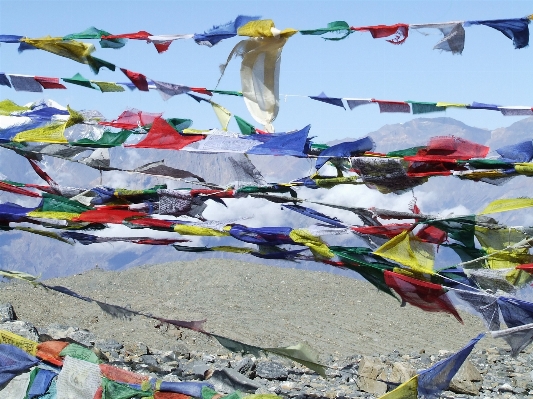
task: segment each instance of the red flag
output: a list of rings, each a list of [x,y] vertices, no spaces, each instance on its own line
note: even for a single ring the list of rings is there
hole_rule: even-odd
[[[369,31],[373,38],[382,38],[390,36],[395,34],[395,37],[387,41],[394,44],[401,44],[407,39],[408,35],[409,25],[400,23],[393,25],[382,25],[359,27],[352,27],[349,29],[356,31]]]
[[[24,189],[7,183],[3,182],[0,181],[0,190],[22,195],[23,195],[31,197],[41,197],[41,195],[37,193],[30,191]]]
[[[126,75],[137,88],[142,91],[149,91],[148,88],[148,83],[145,75],[122,68],[120,68],[122,72]]]
[[[66,88],[63,84],[59,83],[59,78],[34,76],[34,79],[45,89],[66,89]]]
[[[124,38],[129,39],[144,40],[148,40],[148,37],[153,35],[151,33],[144,31],[138,31],[140,32],[133,33],[129,33],[117,35],[111,35],[103,36],[100,38],[105,40],[109,39],[117,39]]]
[[[133,109],[134,110],[128,110],[123,112],[117,119],[110,122],[99,122],[100,125],[116,127],[122,129],[134,129],[140,126],[143,126],[151,124],[158,118],[162,117],[162,113],[150,113]]]
[[[91,210],[87,211],[81,213],[79,217],[73,219],[73,221],[81,222],[100,223],[108,223],[121,224],[127,218],[146,217],[146,213],[137,212],[126,210],[100,209],[95,210]]]
[[[385,236],[391,238],[396,236],[402,233],[403,231],[412,229],[413,225],[409,223],[404,223],[402,224],[392,224],[377,226],[351,226],[351,230],[364,234],[377,235]]]
[[[451,314],[460,322],[463,324],[463,321],[447,296],[445,290],[441,285],[419,280],[411,277],[385,270],[384,273],[385,283],[399,294],[404,301],[423,310],[431,312],[443,312]]]
[[[205,139],[205,135],[182,135],[178,132],[163,119],[161,118],[156,118],[145,138],[137,144],[131,145],[127,145],[127,147],[138,148],[148,148],[171,149],[178,150],[194,142]]]

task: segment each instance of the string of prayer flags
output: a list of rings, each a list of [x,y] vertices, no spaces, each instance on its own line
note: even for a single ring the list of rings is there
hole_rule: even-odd
[[[393,36],[393,38],[386,40],[390,43],[395,44],[401,44],[408,38],[409,25],[401,23],[389,26],[385,25],[367,26],[361,27],[351,27],[351,30],[358,31],[369,31],[373,38],[383,38]]]
[[[299,32],[303,35],[322,35],[327,33],[331,33],[344,34],[340,37],[323,37],[324,40],[338,41],[344,39],[354,32],[350,27],[347,22],[343,21],[334,21],[327,24],[326,28],[320,28],[312,30],[300,30]]]

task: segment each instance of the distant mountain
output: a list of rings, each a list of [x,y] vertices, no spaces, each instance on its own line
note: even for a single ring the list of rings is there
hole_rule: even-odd
[[[73,246],[49,238],[18,231],[13,231],[0,234],[0,269],[19,270],[48,277],[75,274],[97,266],[113,270],[145,264],[192,259],[200,255],[175,251],[172,247],[162,247],[122,243],[83,245],[77,244]],[[223,186],[234,181],[260,179],[259,172],[266,182],[283,182],[309,175],[314,172],[314,161],[289,157],[246,156],[238,154],[199,154],[170,151],[124,149],[117,148],[111,151],[112,165],[130,169],[151,162],[164,159],[166,165],[190,171],[201,176],[206,180]],[[477,212],[494,199],[509,197],[532,196],[531,181],[528,177],[514,177],[501,186],[478,182],[467,181],[452,177],[431,177],[428,182],[401,196],[394,194],[383,194],[358,186],[345,186],[336,191],[332,190],[318,191],[302,190],[302,196],[312,193],[316,199],[320,194],[330,202],[341,201],[338,192],[355,199],[365,197],[372,198],[372,206],[391,208],[403,206],[415,195],[424,212],[435,213],[455,209],[460,205],[462,212]],[[490,146],[492,150],[507,145],[533,139],[533,116],[517,122],[507,128],[501,128],[491,131],[469,126],[451,118],[418,118],[402,124],[387,125],[369,134],[376,143],[376,151],[383,152],[425,145],[431,137],[452,135]],[[103,183],[117,187],[142,188],[166,182],[173,188],[192,185],[167,179],[116,172],[104,172],[101,176],[97,171],[86,166],[44,156],[44,168],[60,185],[90,187]],[[7,149],[0,148],[0,173],[12,181],[43,183],[24,158]],[[533,225],[533,218],[526,212],[513,212],[501,215],[498,219],[511,225]],[[40,200],[13,195],[0,191],[0,202],[16,202],[25,206],[37,206]],[[204,256],[207,263],[210,257],[221,257],[244,260],[244,256],[215,252]],[[246,255],[246,260],[278,265],[296,266],[289,262],[267,261]],[[263,215],[263,220],[281,220],[298,217],[285,210],[281,219]],[[153,235],[149,230],[136,230],[135,235]],[[261,200],[256,200],[257,213],[265,209]],[[293,219],[300,223],[314,224],[312,219]],[[311,262],[298,266],[305,268],[315,268]],[[124,228],[121,235],[128,234],[128,229]],[[355,140],[352,138],[329,143]]]

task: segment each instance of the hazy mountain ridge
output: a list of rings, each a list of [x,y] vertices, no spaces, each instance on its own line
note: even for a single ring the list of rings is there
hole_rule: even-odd
[[[48,238],[21,232],[5,232],[0,237],[0,269],[19,270],[48,277],[74,274],[98,266],[105,269],[119,269],[144,264],[193,259],[200,255],[180,252],[170,247],[156,247],[124,243],[83,245],[77,244],[73,246]],[[491,152],[500,147],[531,139],[533,135],[533,117],[523,119],[506,128],[501,128],[491,131],[469,126],[451,118],[418,118],[406,123],[389,125],[369,134],[376,141],[376,151],[384,152],[426,144],[430,137],[452,135],[490,146]],[[463,212],[477,212],[494,199],[508,197],[531,196],[530,179],[520,175],[500,186],[480,182],[466,181],[453,177],[434,177],[404,196],[409,197],[416,196],[424,212],[440,212],[462,205]],[[197,154],[171,151],[120,149],[113,149],[111,156],[112,164],[125,168],[134,168],[146,163],[164,159],[166,165],[190,171],[203,177],[207,181],[224,185],[236,180],[243,175],[227,168],[227,156],[237,156],[243,160],[248,158],[237,154]],[[114,172],[104,172],[102,176],[97,171],[86,166],[45,156],[44,168],[60,185],[90,187],[102,183],[117,187],[142,188],[167,182],[171,188],[187,185],[173,180]],[[314,170],[312,160],[289,157],[250,156],[250,159],[268,182],[282,182],[308,175]],[[10,180],[43,184],[24,158],[7,149],[0,148],[0,173]],[[344,192],[362,193],[377,199],[372,205],[385,208],[399,196],[395,194],[380,194],[363,187],[345,186]],[[512,225],[533,224],[533,218],[526,212],[512,212],[497,219]],[[37,206],[39,200],[0,192],[0,202],[15,202],[25,206]],[[244,258],[239,255],[218,252],[205,254],[204,258]],[[287,262],[269,261],[246,256],[247,260],[271,264],[295,265]],[[134,235],[154,235],[150,230],[136,231]],[[258,212],[264,206],[257,200]],[[355,140],[352,138],[329,143]],[[302,191],[303,197],[309,192]]]

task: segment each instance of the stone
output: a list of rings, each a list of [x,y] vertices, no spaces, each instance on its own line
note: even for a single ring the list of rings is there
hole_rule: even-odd
[[[214,385],[216,391],[228,394],[237,390],[248,393],[254,393],[263,386],[263,385],[241,374],[233,369],[227,368],[220,370],[215,370],[208,381]]]
[[[288,376],[288,369],[278,362],[271,361],[269,362],[263,362],[257,363],[255,372],[257,376],[270,380],[286,380]]]
[[[370,357],[368,356],[364,356],[359,364],[358,372],[359,376],[367,378],[376,380],[383,371],[386,366],[377,358]]]
[[[73,333],[78,330],[77,328],[70,326],[62,325],[55,323],[50,325],[47,328],[42,330],[41,332],[46,334],[50,336],[54,339],[63,339],[69,337],[69,335]]]
[[[87,330],[78,330],[68,334],[68,338],[70,338],[79,343],[86,346],[93,346],[97,338],[95,335]]]
[[[155,356],[146,354],[144,355],[142,355],[141,358],[142,362],[150,366],[155,366],[156,368],[159,364]]]
[[[30,340],[34,341],[38,341],[39,335],[37,329],[30,323],[24,321],[18,320],[14,320],[10,321],[7,321],[1,324],[0,325],[0,329],[6,330]]]
[[[407,381],[411,378],[416,375],[416,370],[411,366],[407,363],[403,362],[394,362],[392,368],[386,367],[383,370],[377,378],[377,380],[385,381],[391,383],[396,384],[400,384]]]
[[[98,340],[95,344],[98,348],[104,352],[109,352],[122,350],[123,346],[122,344],[112,339],[108,340]]]
[[[204,361],[206,363],[214,363],[216,358],[216,356],[212,355],[203,355],[202,357],[202,361]]]
[[[533,390],[533,371],[529,373],[518,374],[516,375],[511,379],[513,380],[513,384],[512,385],[516,388],[520,388],[526,390]]]
[[[11,321],[15,320],[15,316],[13,308],[11,304],[10,303],[6,303],[4,304],[0,304],[0,323],[3,323],[7,321]]]
[[[513,392],[513,387],[509,384],[507,383],[505,383],[498,387],[498,391],[503,392]]]
[[[244,375],[249,376],[250,376],[252,372],[255,368],[255,362],[252,358],[248,357],[245,357],[240,360],[236,362],[232,362],[232,366],[235,370]]]
[[[449,387],[450,391],[457,393],[472,395],[478,395],[480,390],[482,387],[483,376],[480,373],[476,367],[471,361],[467,359],[463,364],[456,374],[452,379]]]
[[[360,376],[357,382],[358,389],[365,392],[370,393],[378,397],[384,395],[387,391],[387,384],[383,382],[370,378]]]
[[[203,380],[206,373],[210,368],[207,364],[203,362],[198,360],[193,361],[182,364],[181,368],[182,372],[182,377],[189,380],[192,379],[198,379]]]

